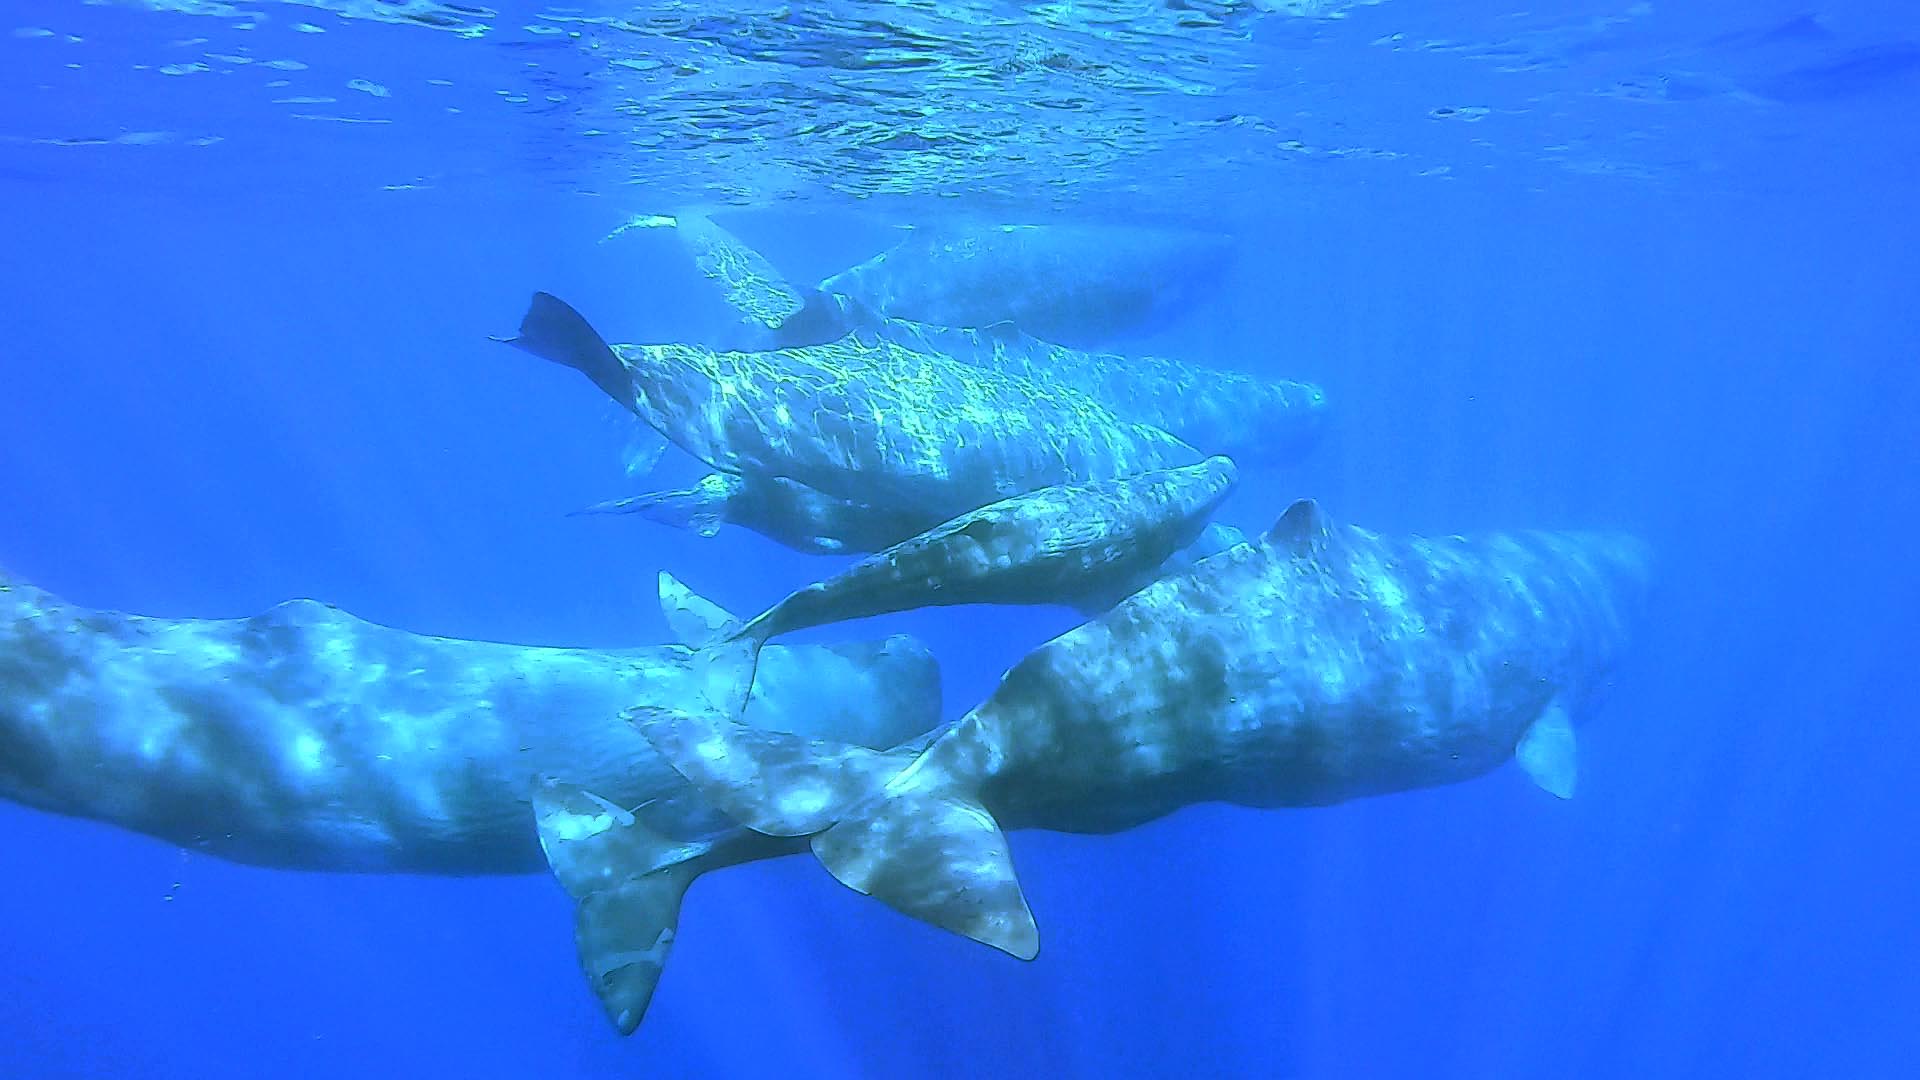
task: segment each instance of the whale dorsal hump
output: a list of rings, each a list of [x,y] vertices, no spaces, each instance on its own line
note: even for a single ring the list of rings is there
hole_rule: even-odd
[[[659,573],[658,586],[660,605],[670,631],[677,643],[696,648],[700,648],[730,636],[742,626],[737,618],[718,605],[694,592],[670,573],[664,570]]]
[[[1562,799],[1572,798],[1577,777],[1577,761],[1574,731],[1566,710],[1556,701],[1548,706],[1530,725],[1517,744],[1515,751],[1516,760],[1532,781],[1543,790]]]
[[[1301,499],[1289,506],[1262,539],[1266,544],[1299,557],[1310,558],[1323,554],[1334,542],[1333,524],[1316,501],[1311,499]]]

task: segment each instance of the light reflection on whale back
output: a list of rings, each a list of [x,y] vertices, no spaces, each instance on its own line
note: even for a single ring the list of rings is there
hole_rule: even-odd
[[[753,353],[715,351],[691,345],[625,345],[614,348],[632,375],[634,396],[648,422],[696,457],[724,471],[783,476],[840,499],[881,504],[907,516],[942,521],[1003,497],[1053,484],[1112,478],[1198,462],[1203,455],[1160,429],[1128,421],[1072,388],[1037,384],[1008,373],[974,367],[888,342],[849,337],[826,345]]]

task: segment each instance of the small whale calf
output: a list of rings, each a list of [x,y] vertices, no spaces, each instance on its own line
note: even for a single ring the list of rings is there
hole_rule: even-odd
[[[707,692],[699,654],[680,646],[616,650],[542,648],[424,636],[377,625],[314,601],[297,600],[239,619],[165,619],[80,608],[23,582],[0,578],[0,797],[48,811],[102,821],[235,861],[289,869],[464,874],[530,874],[546,867],[528,809],[536,776],[564,777],[631,806],[645,804],[653,826],[689,842],[717,843],[739,831],[704,805],[619,714],[636,702],[683,703]],[[935,660],[912,639],[768,650],[746,721],[884,746],[932,728],[939,720],[940,684]],[[678,619],[686,599],[672,596],[668,615]]]
[[[701,793],[735,820],[771,838],[800,839],[841,882],[918,918],[1026,959],[1037,955],[1039,934],[1013,870],[1005,829],[1105,833],[1131,828],[1194,803],[1220,801],[1256,807],[1313,806],[1470,779],[1513,759],[1554,795],[1570,796],[1575,775],[1571,720],[1587,716],[1620,653],[1647,579],[1646,550],[1630,537],[1600,534],[1530,533],[1464,538],[1390,538],[1328,521],[1313,502],[1300,502],[1257,541],[1219,554],[1141,589],[1109,612],[1045,644],[1012,668],[989,699],[934,735],[885,752],[748,728],[713,712],[642,706],[631,712],[651,742]]]
[[[1149,472],[1122,479],[1047,487],[990,504],[860,561],[830,579],[797,590],[725,638],[759,643],[807,627],[929,606],[1063,603],[1084,607],[1122,595],[1146,583],[1175,552],[1197,540],[1214,512],[1234,489],[1238,474],[1229,458],[1216,457],[1192,466]]]

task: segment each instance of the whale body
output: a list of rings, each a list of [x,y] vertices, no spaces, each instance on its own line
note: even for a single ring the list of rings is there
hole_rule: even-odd
[[[900,539],[999,499],[1053,484],[1115,478],[1199,462],[1204,455],[1160,429],[1124,420],[1083,395],[879,341],[848,337],[824,346],[759,353],[721,352],[687,344],[609,347],[585,319],[555,297],[536,293],[517,336],[507,343],[584,372],[596,385],[682,449],[720,471],[751,477],[784,477],[837,500],[885,507],[905,520],[924,522]]]
[[[635,218],[645,224],[674,223],[696,264],[742,317],[744,329],[728,349],[746,351],[823,344],[854,334],[1020,377],[1035,385],[1065,387],[1092,399],[1122,418],[1162,429],[1204,453],[1227,455],[1246,465],[1289,464],[1315,445],[1326,423],[1326,395],[1313,384],[1197,365],[1169,357],[1091,351],[1061,343],[1044,332],[1050,320],[1030,317],[1031,308],[1085,304],[1090,296],[1105,295],[1100,312],[1082,312],[1082,318],[1107,318],[1115,330],[1143,312],[1138,296],[1166,293],[1166,261],[1183,251],[1188,262],[1213,248],[1190,234],[1126,228],[1077,226],[991,226],[962,230],[920,230],[891,251],[822,283],[819,291],[803,297],[763,256],[704,216]],[[1031,265],[1049,260],[1082,267],[1093,264],[1141,276],[1078,293],[995,270],[1002,259]],[[973,296],[959,305],[930,299],[936,293]],[[1058,257],[1079,248],[1088,248],[1069,260]]]
[[[944,355],[971,366],[1002,372],[1038,385],[1065,387],[1097,402],[1125,420],[1158,428],[1203,452],[1227,456],[1244,465],[1288,465],[1304,457],[1324,435],[1328,414],[1326,393],[1312,382],[1257,377],[1241,371],[1208,367],[1169,357],[1083,350],[1045,341],[1003,324],[978,330],[940,327],[888,319],[860,330],[916,351]]]
[[[747,334],[741,346],[775,348],[823,344],[881,319],[974,329],[1005,322],[1046,340],[1089,346],[1146,327],[1191,304],[1224,277],[1234,253],[1226,236],[1197,230],[1100,223],[1009,224],[962,222],[913,227],[893,246],[808,288],[791,284],[766,258],[698,210],[670,215],[637,214],[605,239],[635,228],[673,226],[687,253],[741,315]]]
[[[1060,603],[1097,611],[1149,581],[1175,552],[1195,542],[1238,481],[1232,460],[1216,456],[1194,466],[1149,472],[1117,480],[1050,486],[987,505],[858,562],[828,580],[799,589],[735,631],[730,637],[758,643],[806,627],[929,606]]]
[[[892,248],[819,283],[820,293],[843,296],[882,316],[939,326],[978,328],[1004,321],[1048,341],[1093,344],[1142,327],[1191,302],[1224,275],[1231,250],[1224,237],[1181,230],[1095,224],[992,224],[916,227]]]
[[[1588,716],[1621,653],[1646,584],[1647,550],[1630,536],[1526,532],[1467,538],[1392,538],[1329,522],[1311,502],[1300,502],[1257,541],[1231,549],[1145,587],[1106,614],[1045,644],[1012,668],[989,698],[942,731],[886,752],[747,728],[716,712],[642,706],[631,713],[650,740],[715,806],[770,839],[801,840],[838,880],[905,913],[1025,959],[1038,954],[1038,931],[1014,873],[1004,830],[1031,828],[1090,834],[1125,830],[1202,801],[1265,807],[1312,806],[1466,780],[1514,758],[1540,786],[1564,798],[1574,788],[1573,719]]]
[[[24,582],[0,577],[0,797],[52,812],[103,821],[234,861],[291,869],[465,874],[532,873],[546,868],[529,803],[536,777],[568,777],[633,805],[651,801],[658,828],[708,840],[740,831],[710,812],[619,714],[637,702],[668,703],[705,692],[695,653],[679,645],[620,650],[546,648],[425,636],[377,625],[314,601],[297,600],[239,619],[165,619],[78,607]],[[923,646],[903,636],[879,643],[769,649],[747,719],[795,731],[826,732],[883,746],[936,725],[940,698],[938,668]]]

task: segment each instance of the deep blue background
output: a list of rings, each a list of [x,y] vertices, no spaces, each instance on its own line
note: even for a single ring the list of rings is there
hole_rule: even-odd
[[[1915,812],[1915,465],[1920,462],[1920,230],[1905,172],[1800,162],[1789,195],[1584,180],[1549,189],[1379,181],[1236,221],[1248,253],[1228,294],[1151,344],[1205,361],[1323,382],[1339,428],[1303,468],[1249,479],[1228,517],[1256,529],[1301,495],[1372,529],[1445,532],[1504,527],[1623,527],[1644,533],[1660,554],[1657,602],[1610,700],[1581,730],[1581,794],[1557,804],[1510,769],[1455,787],[1296,813],[1202,807],[1115,838],[1017,834],[1014,850],[1045,944],[1030,966],[910,922],[841,888],[804,858],[734,869],[694,886],[669,972],[642,1032],[626,1041],[610,1033],[574,967],[567,900],[548,878],[450,880],[306,875],[236,867],[111,829],[0,805],[0,1074],[30,1076],[636,1075],[1897,1076],[1917,1059]],[[665,639],[651,591],[659,567],[747,611],[830,567],[737,531],[706,541],[619,519],[566,519],[564,511],[621,492],[622,417],[579,377],[493,344],[537,287],[567,297],[617,339],[670,340],[719,314],[663,236],[595,244],[628,206],[507,184],[324,199],[218,187],[145,192],[135,169],[73,185],[13,175],[0,198],[0,563],[77,603],[162,615],[233,616],[303,595],[420,632],[554,644],[621,645]],[[1071,624],[1066,612],[964,610],[905,616],[813,635],[913,630],[941,653],[950,713],[978,700],[1021,651]],[[882,221],[785,214],[731,219],[798,279],[829,273],[885,242]]]

